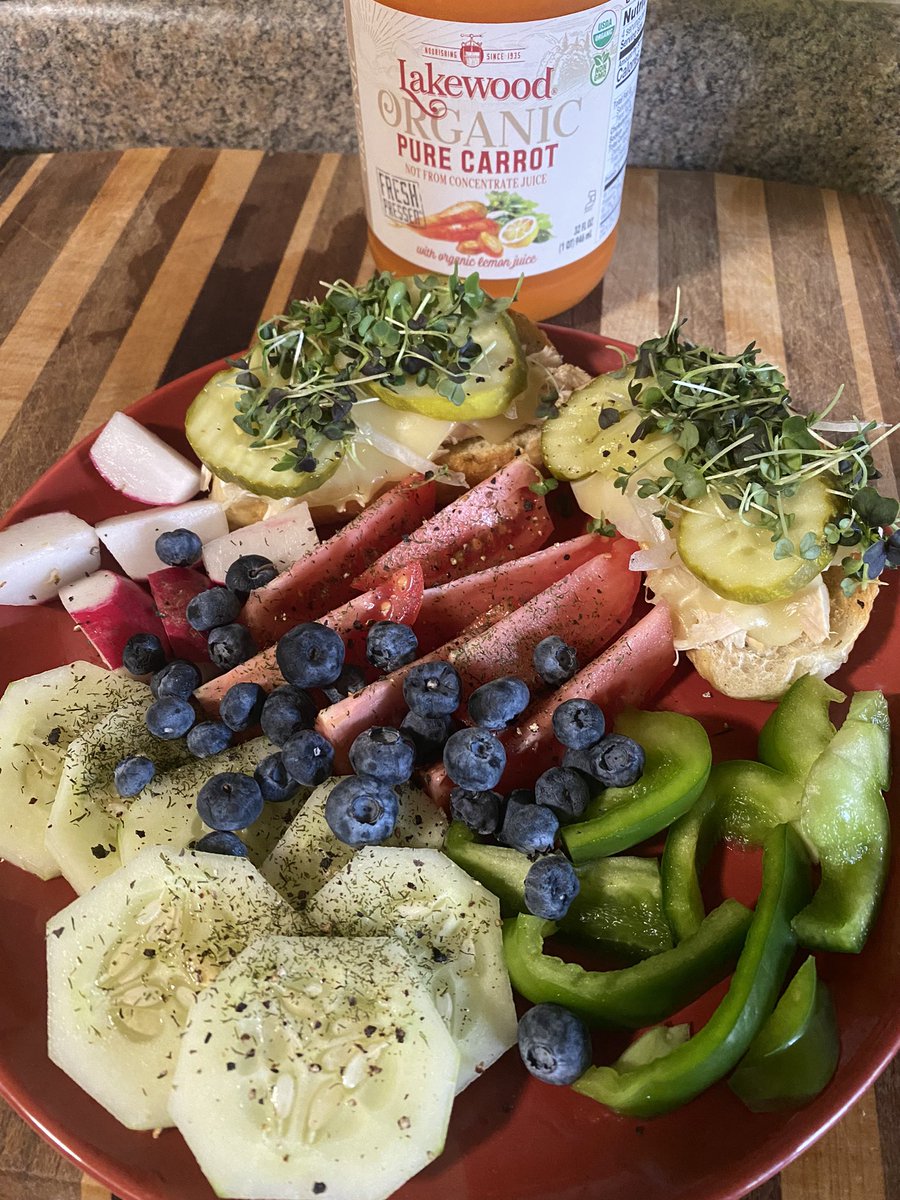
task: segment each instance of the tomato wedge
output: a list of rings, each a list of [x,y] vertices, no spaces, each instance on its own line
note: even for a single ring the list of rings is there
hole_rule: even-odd
[[[533,787],[535,779],[544,771],[562,760],[564,749],[555,739],[552,728],[552,716],[557,706],[565,700],[580,697],[590,699],[602,709],[609,723],[624,707],[645,705],[672,676],[676,661],[670,615],[665,605],[658,605],[618,638],[616,642],[591,662],[558,690],[532,704],[513,729],[499,735],[507,750],[507,766],[499,786],[504,792],[517,787]],[[447,806],[452,785],[439,762],[424,772],[423,787],[436,803]]]
[[[495,474],[465,493],[423,524],[415,533],[403,539],[354,580],[354,586],[362,590],[375,586],[384,576],[413,561],[421,562],[426,587],[437,585],[530,553],[539,548],[551,534],[552,526],[544,499],[531,491],[529,487],[540,479],[539,473],[525,458],[512,461]]]
[[[370,591],[355,597],[337,609],[319,618],[319,622],[338,632],[345,643],[348,661],[362,666],[365,661],[365,631],[371,622],[385,620],[414,624],[421,606],[423,588],[421,568],[415,563],[402,569]],[[194,695],[207,712],[217,712],[220,699],[230,687],[239,682],[256,682],[268,691],[284,683],[276,658],[276,646],[270,646],[237,667],[201,686]]]
[[[345,526],[263,587],[252,593],[245,606],[241,619],[248,627],[261,649],[273,645],[283,633],[297,624],[314,619],[348,601],[354,593],[353,579],[429,518],[435,510],[436,485],[416,475],[384,493]]]
[[[503,563],[425,591],[416,631],[421,652],[428,652],[455,637],[492,604],[508,601],[515,608],[528,601],[541,591],[606,549],[610,543],[592,533],[556,544],[519,559]]]
[[[464,698],[472,689],[500,675],[517,674],[532,687],[539,683],[531,661],[533,646],[550,632],[566,636],[582,658],[590,658],[624,625],[633,605],[641,576],[627,569],[633,545],[618,538],[606,553],[596,556],[522,606],[515,608],[486,626],[487,615],[451,642],[423,658],[452,661],[462,676]],[[316,727],[335,745],[338,766],[356,735],[370,726],[398,724],[407,711],[401,690],[409,665],[372,684],[359,693],[320,712]]]

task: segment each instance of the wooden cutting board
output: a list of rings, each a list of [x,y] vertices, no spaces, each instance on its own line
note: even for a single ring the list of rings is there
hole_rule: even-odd
[[[73,443],[112,414],[160,384],[246,344],[258,318],[279,310],[290,296],[312,294],[321,280],[364,277],[369,269],[357,160],[348,156],[159,148],[121,152],[16,156],[0,165],[0,513]],[[668,326],[679,287],[689,337],[737,351],[756,339],[770,360],[785,367],[795,396],[807,407],[821,408],[843,384],[841,412],[890,423],[900,422],[900,243],[896,213],[881,199],[706,173],[634,170],[627,175],[618,248],[604,284],[557,322],[635,342]],[[827,1136],[778,1177],[752,1193],[753,1200],[899,1200],[900,1190],[900,1068],[895,1064]],[[83,1177],[5,1108],[0,1113],[0,1200],[109,1200],[109,1193]],[[878,449],[879,468],[896,484],[900,458],[900,437]]]

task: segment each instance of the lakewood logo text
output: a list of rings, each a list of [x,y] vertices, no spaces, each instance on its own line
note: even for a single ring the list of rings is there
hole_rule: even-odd
[[[545,100],[551,98],[552,68],[548,67],[542,75],[531,79],[525,77],[509,78],[501,76],[469,75],[462,76],[435,70],[433,62],[426,63],[424,70],[408,70],[406,59],[398,59],[400,90],[417,102],[419,96],[438,97],[444,99],[468,98],[474,100]]]

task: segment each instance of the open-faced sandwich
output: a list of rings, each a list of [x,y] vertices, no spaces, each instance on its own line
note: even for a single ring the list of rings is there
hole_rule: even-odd
[[[361,288],[337,281],[320,301],[293,301],[285,314],[262,323],[250,352],[211,380],[188,412],[185,431],[196,453],[212,474],[212,498],[222,503],[234,525],[257,521],[303,498],[315,517],[354,513],[388,486],[412,472],[432,473],[463,486],[479,482],[520,454],[540,464],[539,423],[559,400],[590,381],[585,371],[565,363],[544,334],[530,320],[508,308],[509,300],[490,300],[475,276],[402,280],[382,272]]]
[[[754,345],[733,357],[682,340],[676,318],[666,335],[642,343],[635,361],[593,381],[559,406],[557,418],[544,424],[542,443],[545,464],[558,479],[570,480],[579,505],[596,520],[608,521],[643,547],[632,559],[632,568],[646,570],[649,597],[670,607],[678,649],[686,651],[699,672],[723,693],[737,698],[776,699],[801,675],[829,676],[844,663],[868,620],[883,569],[900,561],[898,539],[885,533],[897,512],[897,501],[878,495],[870,438],[875,424],[826,420],[840,394],[821,412],[802,413],[793,407],[782,373],[758,360]]]

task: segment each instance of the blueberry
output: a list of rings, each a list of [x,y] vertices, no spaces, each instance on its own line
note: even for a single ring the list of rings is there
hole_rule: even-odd
[[[613,733],[606,736],[586,753],[591,775],[605,787],[628,787],[635,783],[643,773],[645,762],[644,748],[627,736]]]
[[[501,821],[502,797],[496,792],[491,790],[479,791],[471,791],[456,786],[450,793],[450,811],[452,819],[461,822],[475,833],[485,836],[495,834]]]
[[[403,736],[398,729],[390,727],[373,727],[360,733],[352,743],[349,753],[350,763],[356,773],[378,780],[383,783],[394,785],[408,781],[412,772],[415,758],[415,749],[412,743]]]
[[[148,730],[153,736],[162,740],[173,740],[184,736],[195,722],[196,716],[193,707],[186,701],[175,698],[161,698],[149,706],[145,715],[145,722]]]
[[[428,763],[439,757],[452,728],[452,718],[448,716],[429,717],[410,712],[403,719],[400,726],[401,733],[412,742],[416,755],[416,765],[422,765]]]
[[[431,717],[452,715],[459,706],[461,695],[461,685],[459,675],[451,665],[442,661],[429,661],[412,666],[403,681],[403,696],[410,710],[421,716]]]
[[[298,783],[309,786],[319,785],[332,774],[334,759],[334,749],[326,737],[311,728],[295,732],[283,745],[282,754],[285,767],[289,775]]]
[[[537,805],[552,809],[562,819],[576,819],[582,815],[590,799],[590,788],[583,775],[574,769],[566,767],[553,767],[542,773],[535,782],[535,794]]]
[[[144,756],[129,756],[117,763],[114,769],[114,782],[117,793],[123,797],[135,796],[147,786],[154,776],[155,772],[155,766],[151,759]]]
[[[575,674],[578,668],[576,651],[559,636],[553,635],[545,638],[536,645],[533,654],[533,665],[540,678],[550,686],[557,687],[566,682]]]
[[[264,803],[260,787],[255,779],[245,774],[233,772],[224,772],[212,776],[200,789],[197,799],[197,809],[202,821],[212,829],[220,831],[231,831],[250,827],[261,814]]]
[[[557,705],[552,717],[553,730],[557,740],[565,747],[576,750],[588,749],[602,738],[605,732],[605,719],[602,710],[592,702],[584,698],[574,698]]]
[[[207,641],[209,656],[214,665],[223,670],[230,670],[251,658],[257,651],[257,647],[250,632],[244,625],[233,623],[220,626],[210,630]]]
[[[523,1063],[530,1073],[544,1082],[563,1086],[572,1084],[590,1067],[592,1059],[590,1033],[580,1018],[562,1006],[550,1003],[543,1003],[534,1006],[523,1015],[518,1026],[518,1044]]]
[[[378,621],[370,625],[367,633],[366,654],[368,661],[375,667],[384,672],[390,672],[415,660],[418,650],[418,640],[412,628],[405,624],[387,621]]]
[[[897,568],[900,564],[900,530],[895,530],[886,540],[885,548],[887,565],[892,568]]]
[[[123,665],[132,675],[139,676],[162,670],[166,662],[165,652],[158,636],[148,633],[138,633],[129,638],[124,648],[122,656]]]
[[[877,579],[883,572],[887,563],[886,542],[880,539],[867,548],[862,557],[867,569],[867,576],[869,580]]]
[[[460,730],[450,735],[444,748],[443,760],[446,771],[453,783],[472,791],[488,790],[494,788],[500,780],[506,764],[506,752],[501,742],[489,731],[477,727]]]
[[[186,618],[190,626],[197,631],[206,632],[214,628],[227,625],[234,621],[242,608],[241,599],[230,589],[223,587],[213,587],[194,596],[188,603],[186,610]]]
[[[234,832],[220,831],[212,831],[199,839],[195,844],[194,849],[201,852],[220,854],[238,857],[248,857],[248,847]]]
[[[297,782],[289,776],[280,751],[263,758],[254,770],[254,778],[259,786],[265,802],[282,803],[292,798],[297,793]]]
[[[501,842],[527,854],[544,853],[553,849],[559,828],[559,819],[551,809],[535,804],[532,794],[524,789],[518,789],[509,796],[499,837]]]
[[[538,859],[532,864],[525,878],[524,891],[525,905],[529,912],[545,920],[557,921],[565,916],[580,887],[577,875],[571,862],[561,854],[554,853]]]
[[[188,700],[196,688],[200,686],[202,676],[196,664],[183,660],[173,660],[155,673],[150,680],[150,690],[155,699],[159,699],[167,697]]]
[[[567,749],[563,757],[562,762],[563,767],[579,771],[589,778],[593,778],[591,771],[591,766],[589,758],[589,750],[579,750]]]
[[[509,725],[522,713],[529,703],[530,695],[528,687],[522,680],[512,676],[505,676],[484,684],[473,692],[468,701],[468,715],[474,723],[484,728],[493,730],[502,729]]]
[[[314,723],[317,713],[315,704],[308,693],[288,685],[284,685],[274,690],[268,697],[263,706],[260,721],[263,732],[276,745],[283,745],[292,734],[303,728],[310,728]]]
[[[241,596],[247,596],[252,591],[267,584],[277,577],[279,570],[270,560],[261,555],[250,554],[240,556],[226,570],[225,586]]]
[[[396,823],[399,806],[397,795],[393,788],[374,779],[351,776],[342,779],[331,791],[326,801],[325,815],[328,825],[338,839],[353,847],[381,843],[392,834]]]
[[[276,659],[284,679],[298,688],[323,687],[333,684],[339,677],[344,664],[345,648],[340,636],[333,630],[322,624],[310,622],[295,627],[283,635],[276,647]]]
[[[345,664],[340,674],[334,683],[322,689],[329,703],[334,704],[351,695],[355,695],[365,688],[367,681],[362,669],[351,664]]]
[[[189,752],[196,757],[201,758],[210,757],[223,751],[231,744],[233,735],[231,729],[221,721],[206,721],[195,724],[187,735],[186,742]]]
[[[258,724],[266,698],[266,693],[259,684],[248,682],[239,682],[229,688],[220,702],[219,717],[230,730],[241,731]]]
[[[178,567],[190,567],[198,561],[202,552],[202,542],[198,535],[190,529],[180,528],[175,530],[161,533],[156,539],[155,550],[158,558],[167,566]]]

